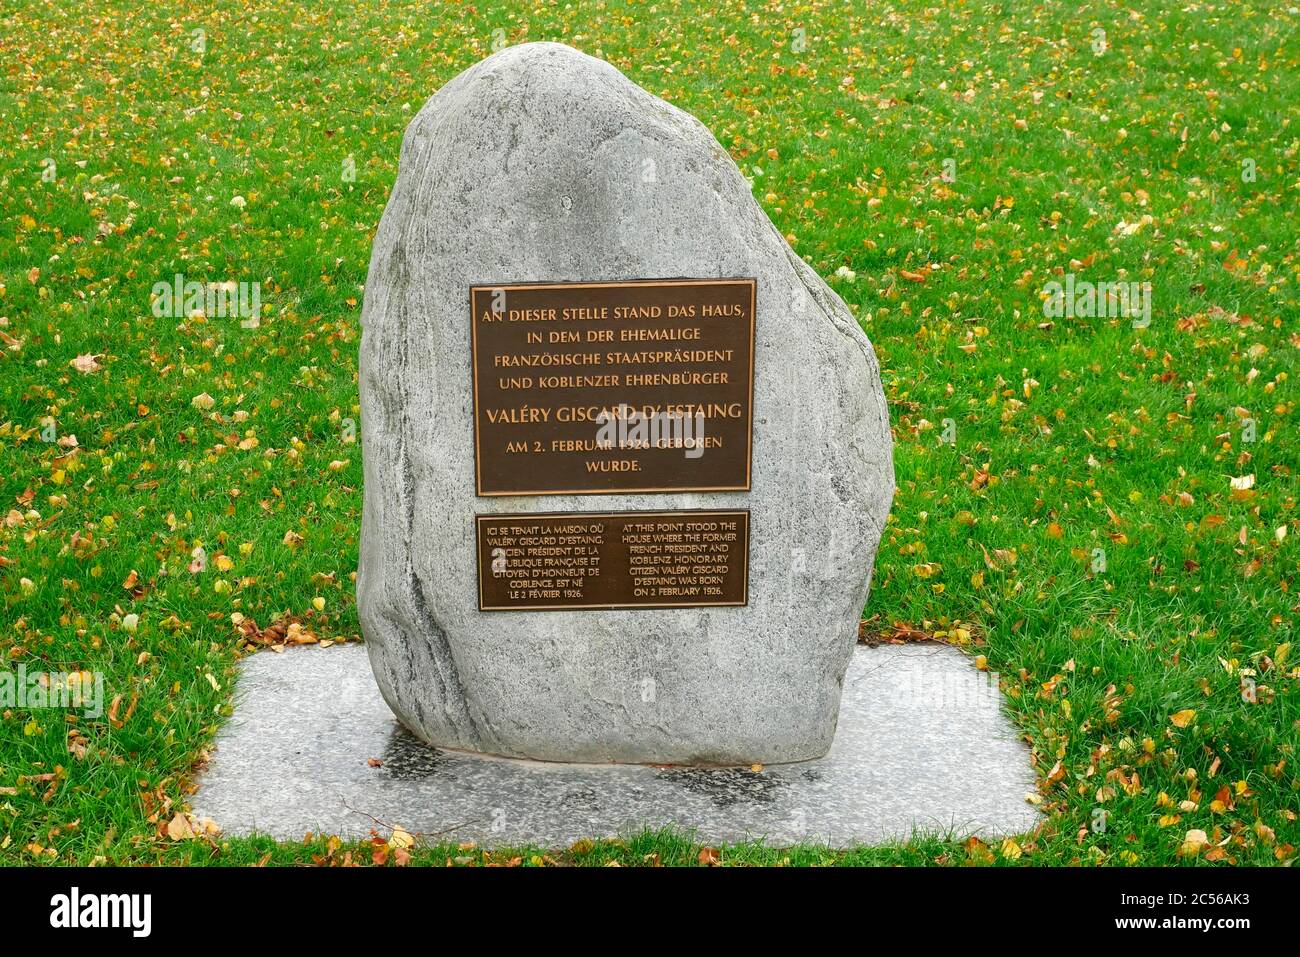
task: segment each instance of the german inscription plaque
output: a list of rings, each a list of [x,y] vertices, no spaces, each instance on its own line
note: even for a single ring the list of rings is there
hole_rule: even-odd
[[[749,490],[750,480],[756,279],[723,279],[482,286],[471,287],[472,363],[477,493],[481,496]]]
[[[498,611],[739,606],[747,605],[749,512],[744,510],[707,511],[693,510],[660,512],[552,513],[477,516],[479,611]]]

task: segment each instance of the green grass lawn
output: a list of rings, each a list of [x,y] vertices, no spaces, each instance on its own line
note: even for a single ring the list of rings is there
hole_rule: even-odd
[[[0,707],[0,863],[371,862],[373,846],[189,837],[182,823],[196,768],[229,710],[237,662],[263,628],[290,640],[359,640],[353,588],[362,494],[356,374],[360,307],[372,236],[393,182],[402,131],[428,95],[491,51],[493,41],[561,40],[612,62],[638,83],[701,118],[752,180],[757,198],[797,251],[843,296],[876,346],[893,415],[898,489],[866,612],[875,631],[904,626],[963,644],[999,673],[1008,710],[1032,749],[1044,822],[1036,832],[989,845],[924,836],[904,845],[849,850],[721,848],[722,863],[1276,864],[1293,862],[1300,839],[1300,700],[1297,393],[1300,173],[1300,13],[1294,5],[1206,2],[921,3],[572,2],[517,15],[510,3],[192,4],[0,1],[0,653],[10,669],[104,673],[105,713]],[[412,862],[697,863],[702,853],[683,835],[649,834],[624,842],[496,852],[416,845]],[[264,316],[256,329],[227,318],[155,318],[149,291],[177,274],[202,282],[261,281]],[[1044,317],[1042,289],[1068,272],[1080,280],[1150,282],[1150,327],[1119,317]]]

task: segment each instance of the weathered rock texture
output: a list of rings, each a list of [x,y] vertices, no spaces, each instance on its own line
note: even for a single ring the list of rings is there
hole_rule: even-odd
[[[372,667],[384,697],[404,725],[437,746],[548,760],[742,765],[810,759],[825,754],[834,735],[841,689],[894,487],[889,421],[872,347],[844,304],[791,249],[763,213],[734,163],[701,123],[636,86],[613,67],[560,44],[535,43],[505,49],[457,76],[428,101],[405,132],[398,176],[376,237],[365,294],[360,372],[365,483],[358,603]],[[473,284],[673,278],[758,277],[752,492],[477,498],[474,480],[468,289]],[[751,571],[747,608],[481,613],[477,611],[474,513],[740,507],[751,509]]]

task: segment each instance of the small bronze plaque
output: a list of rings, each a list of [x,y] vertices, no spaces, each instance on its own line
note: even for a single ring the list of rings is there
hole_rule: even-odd
[[[484,495],[749,490],[750,479],[756,279],[727,279],[483,286],[471,287],[472,359],[477,494]]]
[[[747,605],[749,512],[744,510],[659,512],[551,513],[476,516],[480,611],[497,611],[740,606]]]

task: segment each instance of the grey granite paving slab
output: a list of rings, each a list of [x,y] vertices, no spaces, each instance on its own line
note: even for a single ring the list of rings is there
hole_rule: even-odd
[[[808,841],[840,846],[906,838],[915,831],[990,836],[1027,831],[1040,817],[1025,798],[1036,788],[1027,748],[1003,712],[995,676],[977,671],[959,651],[942,645],[858,646],[846,677],[839,727],[830,753],[821,760],[751,769],[702,769],[550,764],[433,750],[400,728],[376,689],[363,646],[348,645],[254,654],[242,663],[235,713],[217,737],[217,747],[192,803],[194,814],[215,820],[227,835],[263,834],[293,840],[310,831],[355,839],[397,824],[416,834],[489,846],[528,843],[557,848],[584,837],[617,836],[647,825],[692,828],[701,842],[718,843],[754,839],[777,845]]]

